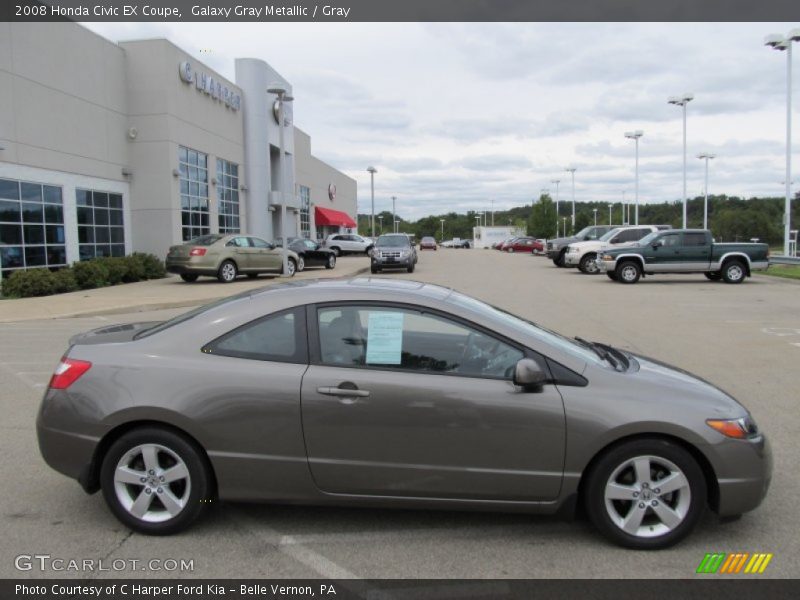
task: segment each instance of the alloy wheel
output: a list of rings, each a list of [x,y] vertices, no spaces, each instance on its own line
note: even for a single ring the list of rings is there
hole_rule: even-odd
[[[613,523],[625,533],[640,538],[651,538],[664,535],[674,530],[684,521],[692,504],[691,491],[688,478],[676,464],[662,457],[651,455],[644,455],[627,459],[614,470],[606,482],[604,494],[606,512]]]
[[[191,491],[191,479],[187,465],[179,455],[165,446],[158,444],[142,444],[134,447],[123,455],[118,462],[114,472],[114,489],[118,502],[132,517],[148,523],[160,523],[176,517],[183,511],[187,504]]]
[[[223,280],[227,282],[233,281],[236,277],[236,267],[230,262],[226,262],[221,269],[221,275]]]

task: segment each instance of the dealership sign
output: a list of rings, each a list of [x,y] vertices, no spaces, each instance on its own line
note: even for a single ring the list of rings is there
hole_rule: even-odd
[[[197,90],[201,91],[215,100],[222,102],[227,106],[233,110],[239,110],[241,105],[241,98],[240,94],[236,93],[221,81],[205,73],[193,70],[190,62],[186,61],[179,62],[179,75],[182,81],[188,84],[194,83]]]

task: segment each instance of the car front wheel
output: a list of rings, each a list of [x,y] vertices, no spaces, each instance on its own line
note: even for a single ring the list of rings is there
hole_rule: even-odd
[[[617,280],[622,283],[631,284],[638,282],[641,276],[641,269],[637,263],[632,261],[628,261],[622,263],[617,270]]]
[[[335,255],[331,254],[328,258],[326,262],[325,267],[327,269],[332,269],[335,267],[336,263],[336,259]]]
[[[198,518],[209,504],[212,496],[210,470],[200,450],[183,436],[165,429],[146,427],[125,433],[111,445],[102,462],[100,480],[104,498],[114,515],[127,527],[138,532],[151,535],[169,535],[183,530]]]
[[[673,545],[690,533],[702,516],[707,500],[707,485],[702,470],[692,455],[683,447],[664,439],[640,439],[619,445],[604,454],[589,473],[584,498],[587,512],[592,522],[603,535],[618,545],[638,549],[660,549]]]
[[[220,265],[217,276],[219,281],[225,283],[229,283],[234,281],[238,275],[238,271],[235,263],[230,260],[226,260]]]
[[[581,258],[579,265],[579,269],[582,273],[587,274],[596,274],[600,271],[596,263],[597,255],[593,253],[590,253]]]
[[[282,266],[282,273],[290,277],[294,276],[298,268],[297,264],[293,258],[288,258],[285,271]]]

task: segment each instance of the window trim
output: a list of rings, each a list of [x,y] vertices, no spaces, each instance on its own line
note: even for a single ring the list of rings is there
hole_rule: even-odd
[[[267,314],[245,323],[205,344],[201,349],[201,353],[217,356],[266,362],[309,365],[309,351],[308,336],[304,334],[305,330],[303,323],[307,321],[307,306],[297,306]],[[257,326],[268,319],[279,317],[288,314],[294,314],[295,353],[290,356],[282,356],[244,352],[240,352],[228,350],[220,351],[217,346],[231,337],[248,328]]]
[[[419,313],[423,315],[429,314],[475,330],[501,342],[521,352],[524,358],[530,358],[536,361],[545,372],[549,381],[553,380],[547,357],[495,331],[456,315],[430,307],[391,301],[361,300],[348,300],[316,303],[307,305],[306,320],[308,336],[309,365],[331,368],[339,368],[412,374],[470,378],[511,382],[512,378],[501,376],[493,376],[389,367],[381,365],[333,365],[322,362],[318,322],[320,309],[350,306],[362,307],[397,308]]]

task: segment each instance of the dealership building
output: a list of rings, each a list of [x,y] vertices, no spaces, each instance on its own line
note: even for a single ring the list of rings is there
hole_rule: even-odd
[[[75,23],[0,23],[0,269],[4,277],[15,269],[62,266],[98,256],[120,256],[137,250],[163,256],[169,246],[206,233],[248,233],[271,241],[285,234],[316,239],[355,228],[357,181],[311,155],[311,137],[293,125],[291,102],[283,102],[283,126],[279,123],[280,101],[269,89],[282,88],[290,98],[293,86],[263,60],[248,58],[235,59],[235,81],[230,81],[164,38],[113,43]],[[281,170],[281,128],[283,132],[284,162]]]

